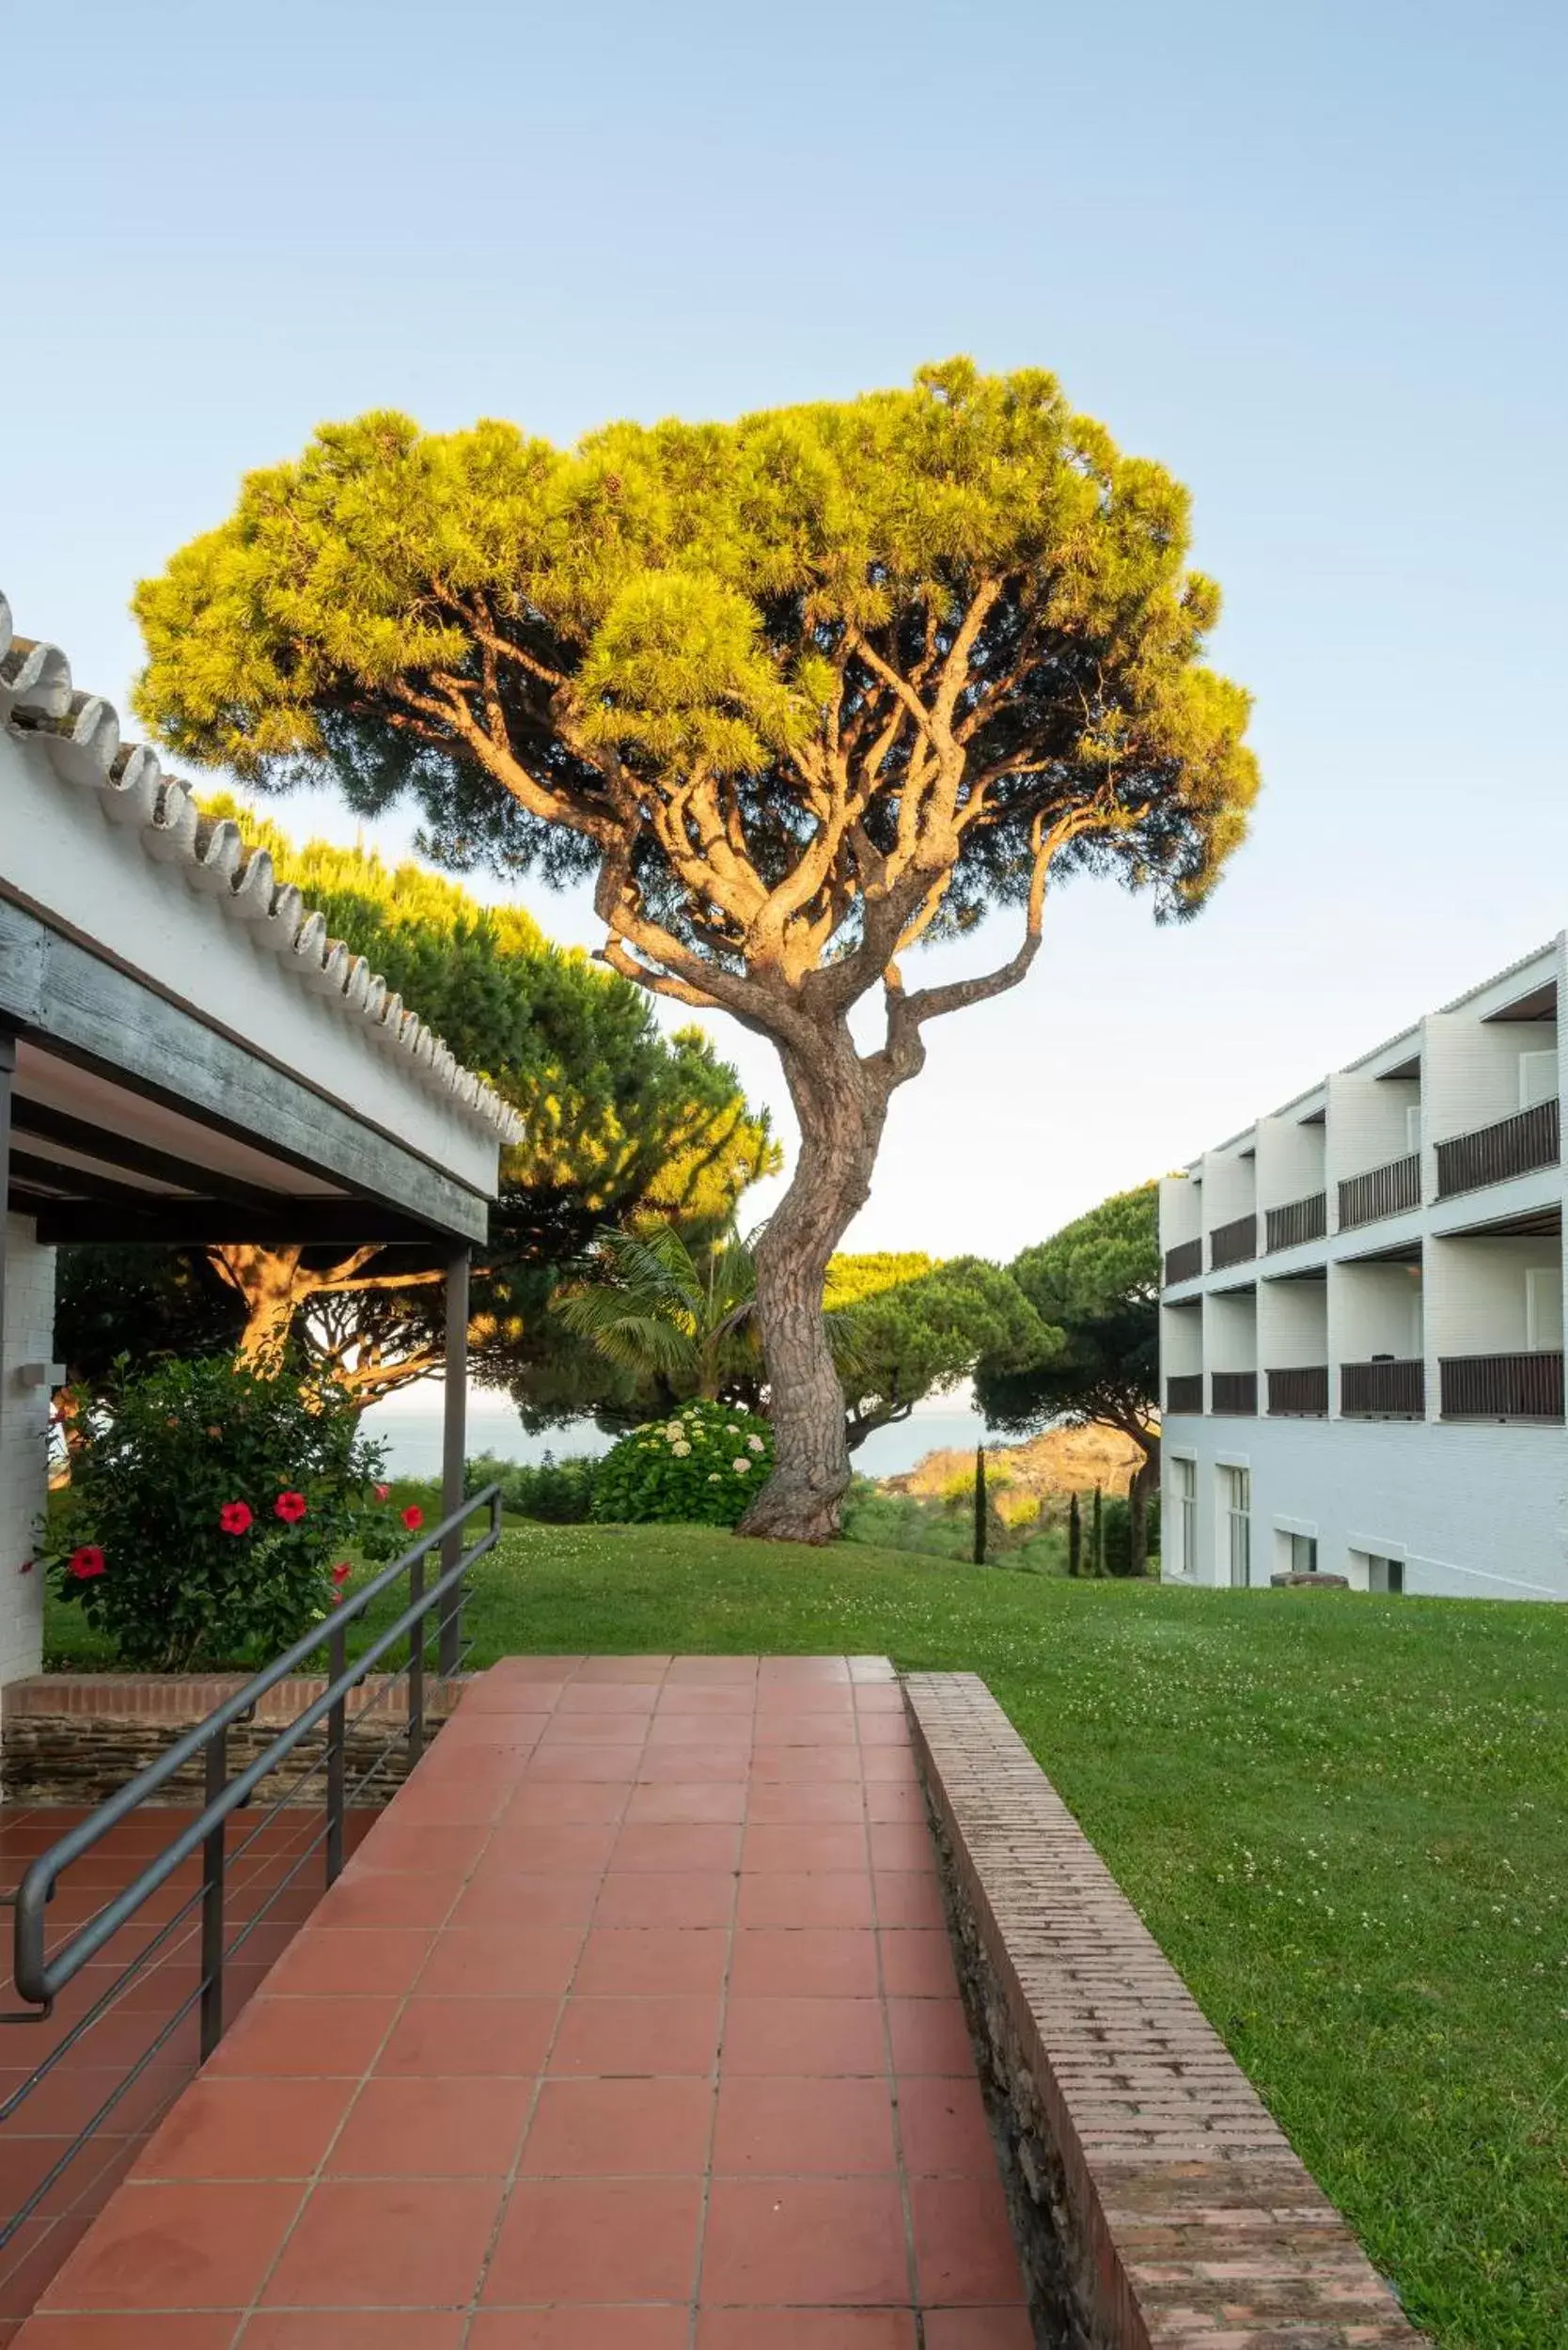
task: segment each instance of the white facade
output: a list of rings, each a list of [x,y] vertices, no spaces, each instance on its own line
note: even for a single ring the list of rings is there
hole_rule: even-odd
[[[1161,1185],[1164,1571],[1202,1584],[1262,1583],[1285,1570],[1341,1574],[1357,1589],[1478,1597],[1568,1599],[1568,1423],[1564,1423],[1561,1099],[1558,1011],[1568,978],[1567,933],[1223,1143]]]

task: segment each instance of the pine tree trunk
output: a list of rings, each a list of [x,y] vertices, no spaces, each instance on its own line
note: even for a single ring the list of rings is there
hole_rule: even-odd
[[[1135,1576],[1145,1576],[1148,1571],[1148,1507],[1150,1495],[1158,1485],[1160,1461],[1157,1438],[1144,1437],[1145,1454],[1129,1486],[1129,1525],[1131,1574]]]
[[[800,1125],[800,1148],[792,1181],[757,1246],[755,1317],[764,1357],[775,1452],[775,1469],[736,1529],[743,1534],[807,1543],[824,1543],[839,1535],[841,1501],[851,1480],[844,1398],[829,1347],[822,1308],[828,1261],[867,1197],[886,1112],[888,1077],[859,1060],[846,1024],[839,1020],[826,1028],[810,1056],[781,1048],[781,1058]]]

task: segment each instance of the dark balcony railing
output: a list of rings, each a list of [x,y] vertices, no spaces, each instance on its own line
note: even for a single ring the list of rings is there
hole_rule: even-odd
[[[1166,1383],[1166,1408],[1168,1413],[1201,1414],[1203,1409],[1203,1374],[1198,1373],[1168,1376]]]
[[[1421,1360],[1387,1357],[1367,1362],[1340,1365],[1341,1411],[1347,1416],[1424,1418],[1424,1366]]]
[[[1326,1194],[1321,1191],[1278,1208],[1265,1211],[1266,1249],[1272,1251],[1322,1239],[1326,1235]]]
[[[1436,1144],[1438,1195],[1440,1198],[1488,1185],[1559,1161],[1560,1152],[1560,1102],[1554,1097],[1496,1123]]]
[[[1517,1418],[1561,1421],[1564,1415],[1563,1354],[1560,1351],[1443,1358],[1439,1364],[1442,1416],[1446,1418]]]
[[[1294,1415],[1298,1416],[1326,1417],[1328,1409],[1328,1369],[1326,1365],[1267,1370],[1268,1410],[1271,1416]]]
[[[1232,1372],[1217,1372],[1211,1373],[1211,1409],[1215,1414],[1254,1416],[1257,1409],[1257,1376],[1255,1371]]]
[[[1419,1152],[1339,1183],[1339,1218],[1341,1230],[1356,1227],[1420,1205],[1420,1155]]]
[[[1252,1260],[1257,1254],[1257,1218],[1255,1214],[1247,1214],[1212,1230],[1209,1235],[1211,1270],[1217,1270]]]
[[[1172,1246],[1165,1254],[1165,1279],[1168,1286],[1198,1277],[1202,1272],[1202,1246],[1200,1239],[1194,1239]]]

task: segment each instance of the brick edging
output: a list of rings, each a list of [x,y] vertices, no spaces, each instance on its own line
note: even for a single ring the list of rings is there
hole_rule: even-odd
[[[1008,2104],[1027,2193],[1048,2209],[1072,2285],[1075,2331],[1096,2350],[1429,2350],[1215,2033],[983,1683],[972,1674],[912,1674],[903,1683],[920,1768],[949,1856],[959,1929],[977,1968],[993,2069]]]

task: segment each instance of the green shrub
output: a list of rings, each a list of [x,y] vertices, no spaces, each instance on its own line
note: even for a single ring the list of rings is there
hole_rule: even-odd
[[[466,1465],[467,1490],[474,1493],[493,1483],[500,1484],[504,1510],[533,1520],[553,1524],[583,1523],[592,1519],[596,1480],[601,1465],[597,1457],[571,1456],[558,1462],[548,1450],[538,1464],[522,1464],[501,1460],[491,1453],[474,1457]]]
[[[742,1406],[692,1402],[669,1417],[631,1432],[597,1465],[592,1512],[599,1521],[632,1523],[684,1523],[732,1527],[773,1466],[773,1442],[766,1421]]]
[[[290,1378],[264,1378],[218,1360],[165,1362],[137,1374],[121,1362],[101,1402],[81,1407],[69,1489],[51,1513],[41,1553],[54,1583],[114,1645],[122,1663],[133,1668],[187,1670],[266,1659],[326,1619],[346,1575],[336,1573],[349,1556],[390,1559],[411,1537],[384,1485],[377,1487],[381,1450],[359,1436],[357,1416],[337,1391],[303,1388]]]

